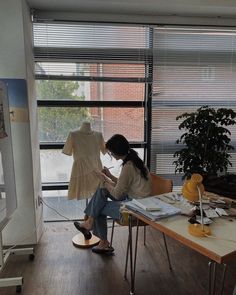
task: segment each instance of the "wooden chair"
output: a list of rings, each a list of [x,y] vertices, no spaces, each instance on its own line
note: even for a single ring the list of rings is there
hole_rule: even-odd
[[[149,173],[151,174],[151,179],[152,187],[151,196],[167,193],[172,192],[173,187],[173,183],[171,179],[165,179],[153,173]],[[122,213],[123,215],[123,222],[113,220],[112,224],[111,237],[110,243],[112,246],[113,239],[115,222],[122,226],[128,226],[128,214],[126,213]],[[124,279],[128,278],[127,277],[127,270],[129,251],[129,238],[127,244],[126,257],[125,270],[124,275]],[[165,234],[163,232],[163,238],[169,266],[170,270],[172,269],[170,261],[169,254],[167,246]],[[144,246],[146,243],[146,228],[147,224],[143,221],[139,221],[137,226],[143,226],[144,228]],[[131,226],[136,226],[137,224],[137,220],[135,219],[132,221],[133,225]],[[136,238],[135,248],[137,248],[138,234]]]
[[[173,187],[173,183],[171,179],[165,179],[153,173],[149,173],[151,174],[152,185],[152,189],[151,196],[167,193],[172,192]]]

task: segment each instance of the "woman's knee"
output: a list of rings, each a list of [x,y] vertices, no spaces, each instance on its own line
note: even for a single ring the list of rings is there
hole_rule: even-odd
[[[96,191],[94,196],[98,198],[100,198],[107,199],[108,195],[108,191],[104,188],[98,188],[97,191]]]

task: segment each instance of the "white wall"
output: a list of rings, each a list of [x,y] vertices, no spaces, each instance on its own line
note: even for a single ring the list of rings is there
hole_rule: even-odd
[[[25,63],[24,40],[22,20],[22,14],[21,1],[11,0],[6,1],[0,1],[0,58],[0,77],[2,78],[6,77],[15,78],[26,78]]]
[[[42,227],[43,205],[39,206],[38,201],[38,197],[42,197],[41,182],[40,157],[39,142],[38,123],[37,108],[37,104],[35,90],[34,67],[33,42],[33,31],[30,12],[29,8],[25,0],[21,2],[23,2],[23,19],[25,48],[26,64],[26,75],[28,90],[29,114],[31,147],[33,178],[34,201],[35,209],[35,213],[37,233],[36,237],[37,241],[41,235],[42,231]]]
[[[11,79],[25,79],[28,93],[28,105],[25,110],[27,114],[25,117],[30,119],[12,122],[12,136],[15,172],[17,198],[18,206],[12,218],[4,230],[3,235],[3,241],[5,245],[18,244],[34,244],[38,241],[42,228],[42,208],[38,206],[37,197],[41,195],[39,157],[37,134],[36,103],[33,97],[33,63],[32,40],[31,36],[32,32],[29,10],[26,4],[25,0],[9,0],[0,2],[0,74],[0,78]]]

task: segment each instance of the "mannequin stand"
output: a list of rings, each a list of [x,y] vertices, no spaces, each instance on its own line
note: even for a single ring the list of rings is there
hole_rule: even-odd
[[[92,238],[88,240],[85,239],[83,234],[81,233],[80,233],[76,235],[72,238],[72,242],[75,247],[82,248],[89,248],[95,246],[99,243],[100,239],[94,235],[92,235]]]

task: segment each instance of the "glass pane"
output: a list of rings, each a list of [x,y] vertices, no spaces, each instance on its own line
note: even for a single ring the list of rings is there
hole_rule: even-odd
[[[116,63],[118,64],[110,63],[97,63],[92,61],[89,63],[81,63],[49,62],[35,62],[35,73],[39,75],[45,75],[45,80],[47,75],[73,76],[90,77],[90,76],[97,77],[128,78],[145,78],[145,68],[144,63],[140,62],[141,63],[134,63],[130,64],[124,63]]]
[[[52,107],[41,107],[38,109],[39,113],[39,120],[40,142],[64,142],[66,139],[70,131],[77,129],[80,127],[83,121],[90,121],[93,129],[102,132],[106,141],[108,139],[113,135],[117,133],[122,134],[130,141],[144,142],[144,108],[104,108],[94,107],[90,108]]]
[[[41,175],[42,183],[65,183],[69,182],[73,161],[73,156],[68,156],[64,154],[59,150],[54,149],[54,150],[40,150],[41,170]],[[101,154],[101,159],[103,166],[110,167],[114,167],[110,169],[111,173],[118,177],[120,172],[122,161],[116,161],[112,156],[111,158],[108,154],[104,155]],[[56,191],[58,192],[53,192],[53,196],[67,196],[67,191]],[[138,153],[141,159],[143,159],[144,153],[144,148],[135,149]],[[47,196],[51,196],[50,190]]]
[[[68,200],[67,197],[67,191],[63,190],[59,190],[55,191],[43,191],[43,199],[44,205],[43,216],[45,221],[52,221],[57,220],[64,221],[70,219],[83,219],[84,217],[84,211],[86,204],[86,199],[80,200]]]
[[[94,101],[143,101],[144,99],[145,83],[104,82],[97,82],[79,81],[45,80],[36,80],[36,95],[38,100],[71,100]]]
[[[61,150],[40,150],[41,171],[41,175],[42,183],[58,182],[65,183],[63,182],[68,182],[70,178],[70,174],[72,166],[73,161],[72,157],[66,156],[68,155],[63,154]]]

